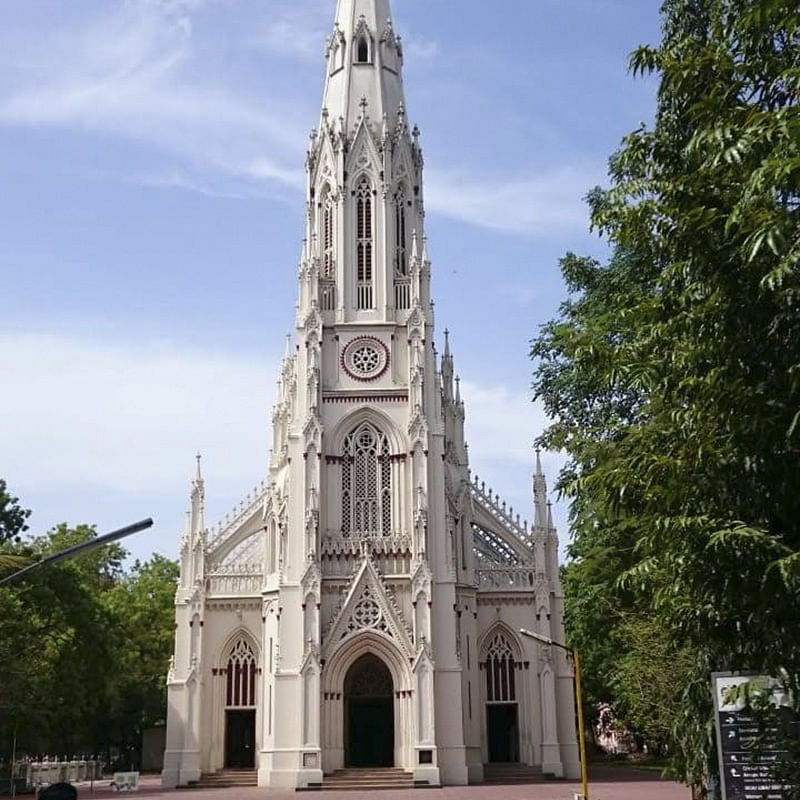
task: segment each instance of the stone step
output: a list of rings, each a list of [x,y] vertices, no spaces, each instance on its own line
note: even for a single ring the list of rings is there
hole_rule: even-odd
[[[252,787],[257,786],[257,772],[254,770],[225,770],[215,773],[203,774],[198,782],[193,785],[197,788],[223,788]]]
[[[330,775],[325,776],[323,782],[319,788],[324,791],[380,790],[387,789],[413,789],[415,785],[412,773],[396,768],[348,768],[350,769],[339,770]]]

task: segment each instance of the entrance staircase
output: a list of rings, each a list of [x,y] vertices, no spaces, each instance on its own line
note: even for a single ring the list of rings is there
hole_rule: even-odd
[[[541,782],[544,777],[540,766],[532,766],[510,762],[508,763],[489,763],[484,765],[484,783],[500,785],[513,784],[527,784]]]
[[[226,769],[213,773],[203,774],[198,782],[193,786],[197,788],[230,788],[253,787],[257,786],[257,771],[253,769]]]
[[[381,790],[395,789],[406,790],[415,788],[413,774],[397,768],[346,768],[325,776],[320,787],[323,791]]]

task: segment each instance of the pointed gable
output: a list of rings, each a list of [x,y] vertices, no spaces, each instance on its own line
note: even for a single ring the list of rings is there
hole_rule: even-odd
[[[359,569],[355,576],[341,608],[327,634],[323,648],[324,657],[328,658],[342,643],[361,632],[368,631],[388,638],[409,658],[413,656],[413,648],[410,635],[392,598],[369,557],[365,556]]]

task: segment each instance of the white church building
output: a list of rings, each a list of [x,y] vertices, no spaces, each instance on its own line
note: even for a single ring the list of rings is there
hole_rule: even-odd
[[[174,657],[168,674],[168,716],[163,785],[186,785],[227,769],[249,770],[263,787],[314,787],[345,768],[395,768],[419,784],[454,785],[483,781],[487,764],[515,762],[555,776],[579,775],[571,665],[562,652],[519,636],[521,626],[563,640],[557,540],[538,456],[533,481],[534,523],[523,523],[471,469],[464,434],[465,409],[446,332],[437,354],[424,221],[423,160],[417,128],[409,128],[402,78],[403,47],[391,24],[389,0],[339,0],[333,29],[327,41],[323,109],[307,152],[306,232],[300,264],[295,338],[281,364],[269,469],[264,481],[221,524],[207,530],[204,518],[204,485],[198,465],[181,551]]]

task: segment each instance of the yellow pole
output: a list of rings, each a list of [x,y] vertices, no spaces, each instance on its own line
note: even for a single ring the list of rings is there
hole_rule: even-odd
[[[579,653],[575,649],[572,652],[574,660],[575,670],[575,689],[577,705],[579,736],[581,769],[583,793],[583,800],[589,800],[588,787],[587,760],[586,755],[585,732],[582,698],[582,683]]]

